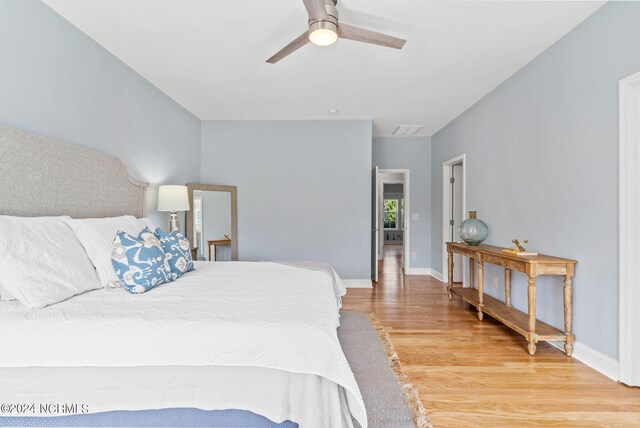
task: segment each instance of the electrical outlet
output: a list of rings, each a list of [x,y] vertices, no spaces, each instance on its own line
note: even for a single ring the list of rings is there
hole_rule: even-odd
[[[411,258],[412,260],[416,260],[417,258],[417,254],[416,252],[412,252],[411,254]]]
[[[494,288],[498,288],[499,284],[499,280],[498,277],[493,277],[493,286]]]

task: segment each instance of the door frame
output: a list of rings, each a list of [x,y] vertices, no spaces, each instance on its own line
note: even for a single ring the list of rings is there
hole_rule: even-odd
[[[378,231],[379,223],[379,173],[378,175],[379,168],[377,165],[372,168],[371,198],[372,196],[371,207],[372,214],[371,223],[371,252],[370,256],[371,260],[371,278],[374,283],[377,283],[379,279],[379,265],[378,261],[379,251],[379,229]]]
[[[619,380],[629,386],[640,386],[640,312],[638,308],[640,304],[640,267],[637,262],[640,257],[640,189],[640,170],[637,166],[640,162],[640,72],[619,81],[619,280]]]
[[[403,264],[404,272],[407,276],[410,271],[410,261],[411,257],[410,246],[410,223],[411,219],[410,210],[410,169],[379,169],[377,174],[402,174],[403,178],[402,182],[403,186],[404,210],[404,217],[403,222],[404,226],[403,239]],[[383,204],[383,189],[384,183],[401,183],[398,181],[382,180],[378,179],[378,192],[380,204]],[[384,234],[384,227],[381,228],[381,233]]]
[[[466,180],[467,176],[466,169],[467,164],[466,159],[466,154],[463,153],[448,160],[442,163],[442,187],[443,201],[442,234],[442,277],[444,282],[448,284],[448,267],[446,242],[448,241],[450,226],[449,220],[451,216],[451,211],[452,197],[450,189],[450,179],[453,166],[462,162],[462,173],[463,177],[462,184],[462,211],[466,213]]]

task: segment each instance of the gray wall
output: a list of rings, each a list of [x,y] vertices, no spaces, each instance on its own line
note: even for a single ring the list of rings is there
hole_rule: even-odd
[[[371,158],[372,121],[340,121],[203,121],[202,126],[202,183],[238,186],[238,207],[239,259],[244,260],[279,260],[306,259],[330,262],[344,279],[370,279],[370,236]]]
[[[150,182],[152,186],[159,184],[177,184],[200,179],[200,121],[44,4],[36,0],[0,0],[0,104],[0,123],[75,144],[100,150],[115,155],[124,161],[135,178]],[[148,213],[163,226],[168,217],[155,211],[157,190],[152,187],[148,193]]]
[[[467,154],[467,208],[478,210],[478,215],[490,228],[488,243],[507,246],[513,238],[530,239],[529,249],[549,254],[577,259],[579,263],[575,280],[574,323],[577,341],[616,359],[618,351],[618,183],[618,81],[640,70],[640,2],[613,2],[606,5],[507,81],[434,136],[432,148],[433,212],[433,267],[441,270],[442,191],[441,174],[443,161],[462,153]],[[562,328],[562,286],[545,279],[538,281],[538,318]],[[516,275],[514,303],[520,309],[526,308],[526,289],[522,275]],[[490,294],[502,296],[502,280],[499,288],[492,287],[492,276],[502,277],[502,273],[493,268],[485,277]]]
[[[416,260],[410,260],[410,268],[431,268],[431,248],[429,244],[431,237],[431,137],[375,137],[373,141],[373,150],[372,159],[373,165],[383,169],[410,169],[410,183],[409,187],[410,195],[410,251],[416,253]],[[418,213],[420,217],[419,220],[411,220],[411,214]]]

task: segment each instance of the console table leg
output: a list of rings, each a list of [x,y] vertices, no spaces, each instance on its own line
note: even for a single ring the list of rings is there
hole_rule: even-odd
[[[474,279],[475,269],[474,259],[471,256],[469,259],[469,287],[472,288],[474,287],[475,277]]]
[[[484,263],[481,257],[477,260],[478,266],[478,303],[479,301],[478,310],[478,318],[481,322],[483,319],[483,314],[482,310],[483,302],[484,277],[484,271],[483,267]]]
[[[447,288],[449,301],[450,300],[452,299],[452,294],[451,290],[453,282],[453,255],[452,251],[448,250],[448,281]]]
[[[511,269],[507,268],[506,267],[504,271],[505,293],[505,302],[506,306],[511,307]]]
[[[536,327],[536,280],[535,276],[528,276],[528,327],[529,331],[527,335],[528,347],[529,354],[533,356],[536,351],[536,339],[535,341],[536,333],[535,331]]]
[[[564,315],[565,337],[566,335],[565,344],[565,352],[567,356],[572,356],[574,338],[572,332],[572,279],[570,275],[566,275],[564,281]]]

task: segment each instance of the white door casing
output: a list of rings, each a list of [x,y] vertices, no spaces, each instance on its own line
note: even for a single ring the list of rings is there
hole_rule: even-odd
[[[403,183],[404,210],[404,215],[403,222],[404,226],[403,235],[403,250],[402,265],[406,274],[410,274],[410,261],[411,257],[410,242],[411,219],[410,202],[410,169],[379,169],[378,172],[380,176],[401,176],[401,179],[395,179],[388,178],[384,179],[380,178],[378,180],[380,200],[379,206],[382,207],[383,201],[383,187],[384,183],[392,184],[397,183]],[[380,223],[381,236],[384,231],[383,224]]]
[[[619,327],[619,380],[629,386],[640,386],[640,310],[640,262],[640,204],[640,72],[619,81],[619,112],[620,116],[619,133]]]
[[[372,171],[372,207],[371,230],[371,277],[374,282],[378,282],[378,245],[379,235],[378,231],[379,217],[378,182],[378,168],[376,165]]]

